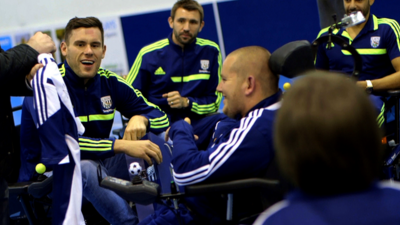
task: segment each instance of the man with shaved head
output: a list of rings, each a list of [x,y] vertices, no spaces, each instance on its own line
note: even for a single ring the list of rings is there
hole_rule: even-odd
[[[270,52],[262,47],[252,46],[238,49],[227,56],[222,68],[222,79],[217,88],[225,98],[223,112],[232,119],[222,121],[217,124],[209,147],[203,151],[198,150],[195,143],[193,129],[190,124],[183,120],[173,123],[170,129],[169,134],[174,144],[172,155],[172,162],[174,179],[178,185],[183,186],[206,182],[217,182],[254,177],[263,177],[274,156],[272,130],[275,113],[279,107],[282,93],[278,86],[279,76],[271,71],[268,65]],[[186,198],[187,207],[198,213],[195,221],[203,221],[208,224],[220,224],[226,214],[226,200],[219,195],[204,197]],[[245,201],[255,201],[247,192],[245,197],[235,196],[234,216],[244,216],[251,212],[255,203],[241,203]]]

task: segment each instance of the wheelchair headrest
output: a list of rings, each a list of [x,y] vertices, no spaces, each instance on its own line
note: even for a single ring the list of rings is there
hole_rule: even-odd
[[[283,75],[289,78],[292,78],[305,72],[309,70],[315,70],[314,61],[314,54],[310,43],[305,40],[300,41],[296,41],[288,43],[276,50],[272,53],[269,62],[269,66],[274,73],[278,74]]]

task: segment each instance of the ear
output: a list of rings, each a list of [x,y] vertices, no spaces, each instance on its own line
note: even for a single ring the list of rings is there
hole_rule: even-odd
[[[370,0],[369,3],[370,1],[370,6],[372,6],[373,5],[375,0]]]
[[[172,17],[169,17],[168,20],[169,25],[172,30],[173,27],[173,21]]]
[[[65,41],[64,40],[61,44],[60,48],[61,50],[62,55],[65,57],[66,57],[68,50],[67,49],[67,45]]]
[[[255,90],[255,77],[252,75],[248,75],[250,76],[247,76],[244,82],[244,86],[245,90],[244,91],[245,95],[251,95]]]
[[[104,59],[106,51],[106,45],[104,45],[103,48],[102,59]]]
[[[205,24],[204,19],[201,23],[200,27],[199,32],[201,32]]]

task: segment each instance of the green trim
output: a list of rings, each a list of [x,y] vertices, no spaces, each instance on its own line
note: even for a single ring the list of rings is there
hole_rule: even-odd
[[[111,77],[115,77],[118,81],[125,84],[130,87],[131,85],[123,78],[119,75],[111,71],[104,69],[100,67],[98,71],[98,73],[99,75],[107,78],[108,80]]]
[[[80,150],[83,151],[108,151],[112,150],[111,147],[107,148],[86,148],[80,147]]]
[[[142,59],[144,55],[155,50],[163,48],[168,45],[169,45],[169,41],[168,39],[164,39],[149,45],[142,48],[137,56],[133,65],[132,65],[131,69],[128,74],[127,78],[127,82],[130,84],[132,84],[136,78],[138,74],[142,63]]]
[[[316,39],[317,39],[325,33],[329,31],[330,26],[323,28],[318,34]],[[340,30],[339,29],[335,29],[331,32],[336,35]],[[317,53],[315,56],[314,63],[315,65],[316,63],[317,57]],[[334,43],[331,43],[331,47],[333,48],[335,46]],[[326,48],[328,48],[328,44],[327,43]]]
[[[371,15],[373,16],[374,30],[378,30],[379,24],[377,17],[375,15]]]
[[[353,41],[353,40],[350,36],[346,30],[344,30],[341,35],[344,37],[348,38],[349,40],[349,44],[351,45]]]
[[[82,138],[79,138],[79,142],[80,150],[85,151],[108,151],[112,150],[112,147],[113,141],[109,140],[94,140]]]
[[[197,114],[202,115],[211,113],[216,112],[219,108],[220,104],[222,100],[222,93],[215,91],[215,96],[216,94],[217,98],[215,102],[207,105],[199,105],[198,103],[194,102],[193,101],[191,111]],[[208,45],[217,48],[218,52],[219,52],[218,57],[218,85],[221,81],[222,56],[219,47],[215,42],[201,38],[197,38],[196,40],[196,44],[203,46]]]
[[[198,103],[194,102],[193,102],[191,111],[192,111],[200,115],[202,115],[212,113],[217,111],[219,105],[218,105],[215,103],[213,103],[205,105],[199,105]]]
[[[215,112],[218,110],[222,100],[222,93],[215,91],[215,94],[217,97],[216,101],[213,103],[205,105],[200,105],[196,102],[193,102],[192,105],[191,111],[195,113],[200,115],[204,115]],[[221,52],[218,45],[215,42],[208,40],[200,38],[196,38],[196,44],[203,46],[207,45],[215,47],[218,51],[218,84],[220,83],[222,78],[221,79],[222,58]],[[179,82],[182,80],[176,80],[173,82]]]
[[[66,72],[65,67],[65,63],[64,65],[63,63],[61,68],[59,68],[59,71],[62,77],[66,76],[65,75],[65,70]]]
[[[209,80],[210,76],[210,74],[194,74],[192,75],[184,76],[182,80],[182,77],[171,77],[171,80],[175,83],[181,83],[181,81],[186,82],[201,80]]]
[[[167,116],[166,114],[163,116],[158,118],[150,119],[149,118],[150,126],[151,128],[155,129],[168,127],[169,125],[169,121]]]
[[[382,18],[378,19],[378,25],[383,24],[389,25],[392,29],[396,36],[396,39],[399,50],[400,52],[400,27],[396,20],[389,19],[385,18]]]
[[[166,74],[164,70],[161,68],[163,67],[159,67],[155,72],[154,74],[157,75],[165,75]]]
[[[327,27],[322,29],[318,34],[316,39],[317,39],[323,34],[329,31],[330,26]],[[331,32],[336,35],[340,30],[341,29],[335,29]]]
[[[330,27],[331,26],[324,28],[318,33],[316,40],[317,39],[323,34],[327,32],[328,32],[328,31]]]
[[[380,114],[378,115],[377,120],[376,118],[379,127],[381,127],[383,124],[385,120],[384,114],[385,110],[385,103],[383,103]]]
[[[92,147],[110,147],[110,143],[103,144],[99,144],[83,143],[79,143],[79,146]]]
[[[114,108],[113,113],[107,114],[99,114],[84,116],[79,116],[80,121],[83,122],[96,121],[100,121],[113,120],[115,115],[115,110]],[[88,119],[89,116],[89,121]]]
[[[383,55],[387,53],[387,51],[386,49],[378,48],[374,49],[373,48],[369,49],[356,49],[359,54],[362,55]],[[341,50],[344,55],[351,55],[351,53],[349,51],[345,50]]]
[[[220,53],[220,49],[219,47],[215,42],[205,39],[200,38],[196,38],[196,44],[200,46],[210,46],[215,47]]]
[[[102,69],[102,70],[99,74],[108,78],[111,77],[115,77],[117,78],[119,82],[126,84],[128,87],[132,89],[138,98],[142,98],[147,105],[154,108],[160,110],[162,113],[162,110],[156,105],[148,101],[142,94],[139,90],[134,88],[124,79],[120,76],[110,71]],[[150,128],[155,128],[153,129],[159,128],[169,127],[169,122],[168,118],[165,113],[164,116],[150,120]],[[157,122],[154,124],[152,124],[152,121],[155,119],[163,120],[161,122]],[[161,124],[166,124],[164,125],[159,125]]]
[[[159,110],[164,113],[164,116],[156,118],[150,119],[150,128],[154,128],[154,129],[167,127],[169,126],[169,122],[168,118],[164,112],[156,105],[150,102],[144,97],[140,91],[136,89],[131,86],[130,86],[134,91],[137,97],[142,98],[148,106],[150,106]],[[152,124],[153,119],[154,120],[159,120],[162,122],[156,122],[156,124]],[[165,126],[158,127],[161,126],[158,124],[165,124]]]
[[[114,142],[110,140],[94,140],[83,138],[79,138],[79,144],[84,143],[82,142],[91,143],[97,144],[102,143],[111,144]]]

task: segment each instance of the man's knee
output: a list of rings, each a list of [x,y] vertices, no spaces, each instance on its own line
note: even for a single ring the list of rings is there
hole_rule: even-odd
[[[97,169],[99,165],[99,163],[95,161],[91,160],[82,160],[81,163],[81,167],[83,183],[84,187],[89,182],[98,180],[97,175]],[[106,173],[102,167],[101,165],[103,179],[106,175]]]

